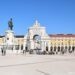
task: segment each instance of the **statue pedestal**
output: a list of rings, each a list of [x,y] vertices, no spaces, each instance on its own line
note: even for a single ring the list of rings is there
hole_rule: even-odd
[[[6,30],[5,35],[4,44],[5,50],[6,48],[6,53],[12,53],[14,45],[15,45],[14,36],[14,32],[11,30]]]
[[[4,47],[6,51],[6,54],[18,54],[22,51],[16,50],[16,48],[17,44],[14,36],[14,32],[11,30],[7,30],[5,33],[4,43],[3,46],[4,44],[3,48]]]
[[[11,30],[7,30],[5,33],[5,43],[8,45],[14,45],[14,32]]]

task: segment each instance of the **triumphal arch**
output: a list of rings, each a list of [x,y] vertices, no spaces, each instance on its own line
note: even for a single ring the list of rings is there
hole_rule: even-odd
[[[49,40],[50,38],[46,32],[46,28],[40,25],[40,24],[36,19],[36,21],[32,27],[29,27],[28,32],[25,36],[24,39],[24,49],[29,51],[33,50],[34,51],[40,51],[41,52],[47,50],[49,51],[50,47]]]

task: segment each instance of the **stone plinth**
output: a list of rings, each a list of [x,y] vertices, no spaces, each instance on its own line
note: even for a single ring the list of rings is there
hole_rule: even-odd
[[[14,45],[14,32],[11,30],[7,30],[5,33],[5,41],[6,45]]]

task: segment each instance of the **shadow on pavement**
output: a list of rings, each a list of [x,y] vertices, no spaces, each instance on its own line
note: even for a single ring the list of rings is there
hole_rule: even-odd
[[[36,71],[41,73],[45,75],[51,75],[51,74],[44,72],[40,70],[36,70]]]

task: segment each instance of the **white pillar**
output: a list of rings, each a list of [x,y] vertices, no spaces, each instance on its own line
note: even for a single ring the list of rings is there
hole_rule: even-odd
[[[15,45],[13,45],[13,50],[15,50]]]
[[[19,50],[21,50],[21,43],[19,46]]]
[[[34,49],[34,44],[33,40],[31,40],[29,45],[30,47],[30,49]]]
[[[45,43],[46,42],[42,41],[42,46],[41,44],[42,53],[45,49]]]
[[[46,52],[46,42],[44,42],[44,49]]]
[[[26,41],[24,41],[23,48],[24,51],[26,46]]]
[[[57,49],[58,47],[56,44],[56,52],[58,53]]]
[[[48,50],[50,53],[50,44],[48,42]]]
[[[54,45],[51,47],[53,47],[52,51],[54,52]]]

